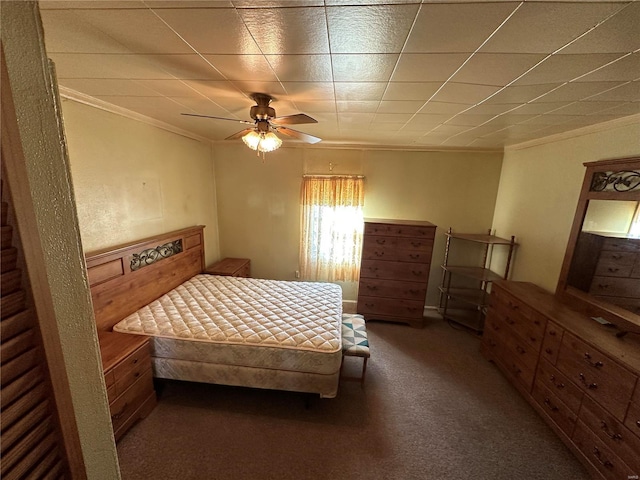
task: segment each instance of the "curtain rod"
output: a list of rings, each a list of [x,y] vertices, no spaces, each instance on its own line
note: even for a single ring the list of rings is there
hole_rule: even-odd
[[[326,175],[320,174],[316,175],[312,174],[305,174],[304,173],[303,178],[334,178],[338,177],[343,178],[355,178],[362,179],[366,178],[362,175],[342,175],[338,174],[334,175]]]

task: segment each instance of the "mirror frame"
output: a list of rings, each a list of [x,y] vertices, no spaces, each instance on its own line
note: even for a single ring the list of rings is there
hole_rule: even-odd
[[[621,307],[600,300],[578,289],[567,284],[568,276],[577,241],[582,228],[588,205],[590,200],[631,200],[640,201],[640,185],[630,191],[617,191],[613,190],[593,191],[591,187],[594,174],[605,172],[640,171],[640,157],[605,160],[585,163],[586,171],[579,198],[555,295],[563,302],[569,305],[578,311],[591,317],[601,317],[616,325],[619,331],[618,336],[622,336],[629,332],[640,334],[640,315],[634,313]]]

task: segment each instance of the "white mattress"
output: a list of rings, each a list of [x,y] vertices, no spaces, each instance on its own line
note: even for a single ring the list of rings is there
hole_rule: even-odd
[[[115,325],[113,331],[153,336],[153,357],[169,359],[330,375],[339,370],[341,359],[341,330],[342,294],[339,286],[327,283],[280,281],[218,276],[201,274],[194,277]]]

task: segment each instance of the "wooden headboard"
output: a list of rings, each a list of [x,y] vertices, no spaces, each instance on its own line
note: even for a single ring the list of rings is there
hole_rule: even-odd
[[[110,331],[117,322],[204,270],[204,251],[203,226],[194,226],[130,243],[86,254],[86,261],[96,323],[98,331]]]

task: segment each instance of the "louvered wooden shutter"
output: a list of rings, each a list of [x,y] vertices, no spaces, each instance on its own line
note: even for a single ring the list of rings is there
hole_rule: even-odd
[[[49,373],[42,350],[35,310],[32,305],[30,287],[24,271],[20,241],[12,225],[12,211],[10,199],[7,190],[2,187],[1,240],[0,331],[0,401],[1,405],[0,420],[0,476],[3,480],[20,479],[57,479],[70,477],[59,427],[49,379]]]

